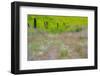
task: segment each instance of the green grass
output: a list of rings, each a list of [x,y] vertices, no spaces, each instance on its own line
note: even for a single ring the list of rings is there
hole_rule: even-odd
[[[60,58],[62,59],[67,57],[68,55],[68,50],[67,49],[65,50],[61,50],[59,54],[60,54],[59,57]]]
[[[88,17],[78,16],[55,16],[39,15],[33,15],[29,14],[27,17],[28,31],[28,57],[30,61],[30,59],[33,60],[41,60],[50,59],[49,57],[51,57],[51,59],[55,59],[57,58],[59,59],[72,58],[76,57],[77,58],[86,58],[88,53],[84,52],[84,47],[80,46],[83,45],[87,45],[83,42],[86,42],[87,38],[84,36],[81,37],[82,34],[83,36],[85,32],[86,33],[87,28],[88,24]],[[34,28],[34,26],[35,26],[34,19],[36,19],[36,26],[38,27]],[[47,24],[44,23],[47,22]],[[81,43],[81,44],[78,44],[80,43]],[[86,46],[85,48],[87,48]],[[52,54],[52,58],[51,56]],[[78,57],[76,56],[80,56]],[[46,25],[48,26],[45,26]],[[71,51],[73,52],[70,52]]]
[[[33,15],[29,14],[27,17],[28,21],[27,23],[28,23],[30,27],[29,31],[30,29],[30,32],[34,32],[34,18],[36,18],[36,22],[37,30],[40,31],[44,31],[45,33],[45,31],[49,33],[54,33],[69,32],[77,32],[81,31],[83,27],[87,27],[88,23],[88,17],[74,16],[52,16],[48,15],[50,16],[44,15]],[[44,22],[45,22],[49,23],[47,24],[47,28],[45,27]]]

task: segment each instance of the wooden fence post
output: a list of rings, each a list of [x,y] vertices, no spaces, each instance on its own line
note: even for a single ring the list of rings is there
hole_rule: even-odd
[[[48,29],[48,22],[46,20],[44,23],[45,28]]]
[[[57,22],[57,30],[59,26],[59,25]]]
[[[30,28],[29,22],[28,24],[28,28]]]
[[[35,17],[34,19],[34,29],[38,28],[37,27],[36,22],[37,22]]]

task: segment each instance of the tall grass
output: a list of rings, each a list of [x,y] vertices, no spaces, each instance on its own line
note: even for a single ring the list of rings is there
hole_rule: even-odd
[[[33,15],[29,14],[27,18],[28,19],[28,23],[30,27],[31,28],[33,28],[29,30],[34,31],[34,19],[35,17],[36,21],[37,30],[41,31],[45,31],[49,33],[54,33],[69,32],[77,32],[81,30],[82,30],[82,28],[87,26],[88,24],[88,17],[73,16],[57,16],[43,15]],[[45,22],[47,22],[47,27],[45,27]]]

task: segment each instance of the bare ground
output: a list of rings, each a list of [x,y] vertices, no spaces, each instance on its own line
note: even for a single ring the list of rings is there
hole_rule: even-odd
[[[82,30],[84,31],[76,32],[67,32],[59,34],[49,34],[42,32],[37,32],[37,31],[33,33],[28,33],[28,60],[48,60],[63,59],[74,59],[87,58],[88,56],[87,48],[88,50],[87,41],[87,30]]]

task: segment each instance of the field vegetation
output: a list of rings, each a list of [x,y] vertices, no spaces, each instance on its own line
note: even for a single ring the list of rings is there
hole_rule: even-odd
[[[31,14],[27,16],[28,32],[28,60],[46,60],[63,59],[72,59],[87,58],[87,37],[88,17],[74,16],[57,16],[41,15],[31,15]]]

